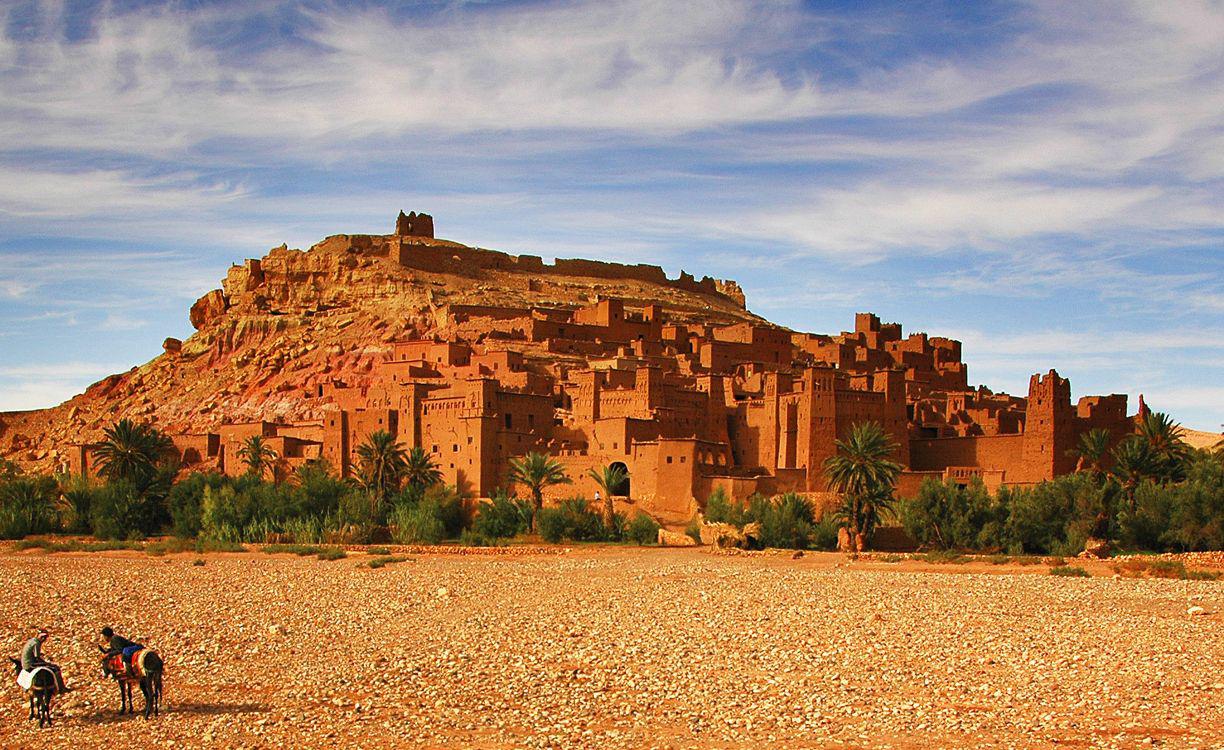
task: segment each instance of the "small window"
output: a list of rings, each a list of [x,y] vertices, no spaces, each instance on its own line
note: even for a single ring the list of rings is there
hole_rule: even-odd
[[[452,452],[457,452],[458,450],[458,444],[453,444],[452,448]]]
[[[435,445],[432,446],[432,448],[431,452],[435,454],[439,452],[439,446],[435,444]]]
[[[680,459],[680,463],[682,464],[686,463],[686,458],[685,456],[681,456]]]
[[[512,414],[506,412],[504,419],[506,429],[511,429],[513,426],[513,419]]]
[[[529,413],[528,418],[528,425],[530,426],[534,426],[534,415]]]
[[[468,436],[467,439],[467,444],[470,445],[472,444],[473,440],[474,439],[470,436]]]
[[[673,461],[673,457],[671,456],[667,456],[666,459],[666,463],[671,464]]]

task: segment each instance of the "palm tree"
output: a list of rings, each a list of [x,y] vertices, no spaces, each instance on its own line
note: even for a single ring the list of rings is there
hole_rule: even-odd
[[[852,550],[859,551],[861,539],[869,540],[883,512],[891,510],[893,487],[903,467],[889,458],[898,447],[875,421],[854,425],[847,439],[834,441],[839,452],[825,461],[824,470],[832,488],[843,495],[843,504],[839,513],[850,533]]]
[[[242,459],[247,467],[248,474],[262,479],[269,467],[273,469],[275,478],[275,465],[280,455],[267,444],[262,436],[254,435],[247,438],[242,447],[237,452],[238,457]]]
[[[1150,412],[1142,418],[1138,426],[1138,433],[1147,443],[1153,458],[1157,464],[1156,477],[1164,481],[1174,481],[1184,478],[1185,463],[1189,455],[1189,448],[1182,438],[1184,431],[1180,425],[1172,420],[1167,414],[1159,412]]]
[[[608,528],[613,528],[615,517],[613,495],[622,488],[628,476],[627,471],[618,464],[612,464],[589,470],[589,475],[604,492],[604,506],[605,522]]]
[[[537,518],[542,507],[544,487],[572,483],[561,463],[547,455],[536,452],[530,452],[524,456],[509,460],[509,480],[511,484],[521,484],[530,489],[535,511],[532,518],[532,530],[534,531]]]
[[[1076,472],[1088,471],[1095,477],[1099,477],[1103,472],[1103,461],[1108,454],[1111,435],[1109,429],[1099,428],[1094,428],[1080,435],[1079,441],[1076,447],[1068,451],[1068,455],[1077,458]]]
[[[419,490],[423,490],[442,480],[442,474],[428,453],[422,447],[413,447],[406,455],[405,462],[404,479],[408,485]]]
[[[1121,487],[1133,511],[1135,506],[1135,491],[1144,480],[1155,477],[1161,469],[1159,458],[1154,454],[1150,443],[1140,435],[1132,435],[1119,443],[1112,452],[1113,462],[1111,473]]]
[[[173,442],[157,429],[147,424],[136,423],[129,419],[123,419],[104,431],[105,438],[93,451],[97,459],[100,473],[109,480],[123,480],[132,482],[142,492],[156,476],[159,466],[173,448]]]
[[[372,510],[400,489],[407,467],[405,452],[402,447],[390,433],[384,430],[379,430],[369,435],[366,442],[357,447],[359,462],[358,472],[361,483],[370,495]]]

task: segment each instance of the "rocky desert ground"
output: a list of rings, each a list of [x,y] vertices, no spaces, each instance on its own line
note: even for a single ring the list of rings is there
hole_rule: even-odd
[[[55,727],[41,730],[27,720],[22,695],[8,680],[0,709],[0,745],[7,747],[288,747],[655,748],[1224,747],[1224,582],[1049,577],[1045,567],[929,566],[846,560],[839,555],[723,556],[700,550],[577,549],[549,555],[421,555],[375,570],[361,553],[336,561],[263,554],[150,557],[134,553],[57,554],[0,551],[0,631],[7,651],[17,651],[33,623],[53,629],[46,655],[61,662],[75,691],[57,703]],[[105,623],[160,650],[168,662],[163,715],[155,720],[117,716],[118,692],[96,670],[95,633]]]

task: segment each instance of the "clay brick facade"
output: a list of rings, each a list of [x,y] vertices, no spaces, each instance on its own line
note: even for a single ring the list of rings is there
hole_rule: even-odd
[[[246,439],[258,434],[278,453],[282,473],[321,457],[346,477],[356,471],[356,450],[374,431],[389,430],[406,448],[420,447],[429,453],[447,481],[480,498],[506,486],[509,461],[530,451],[546,452],[564,462],[575,485],[555,488],[553,495],[594,495],[588,469],[619,462],[630,474],[625,500],[671,524],[686,521],[715,488],[737,498],[792,490],[826,498],[822,464],[857,423],[878,421],[898,445],[895,458],[906,467],[897,491],[909,496],[927,476],[965,483],[978,476],[991,487],[1038,482],[1074,470],[1075,460],[1066,454],[1085,430],[1104,426],[1118,439],[1133,429],[1124,395],[1087,397],[1072,405],[1069,383],[1055,372],[1033,377],[1025,397],[970,387],[959,341],[904,331],[868,312],[856,315],[853,330],[831,335],[794,332],[746,314],[731,321],[695,314],[692,307],[593,295],[582,304],[500,305],[492,294],[458,304],[430,303],[428,339],[398,341],[383,339],[383,360],[352,378],[326,376],[313,382],[305,397],[315,422],[222,424],[205,433],[173,437],[186,468],[215,468],[232,475],[246,470],[237,454]],[[336,236],[321,243],[310,257],[339,257],[343,269],[376,259],[405,272],[477,276],[485,271],[510,274],[527,289],[548,275],[648,283],[668,294],[689,293],[743,310],[743,293],[735,283],[682,274],[671,280],[656,266],[517,256],[434,240],[431,216],[400,213],[394,236]],[[230,269],[220,304],[202,307],[198,316],[224,314],[226,304],[257,292],[276,299],[295,300],[287,249]],[[89,472],[89,445],[68,450],[70,469]]]

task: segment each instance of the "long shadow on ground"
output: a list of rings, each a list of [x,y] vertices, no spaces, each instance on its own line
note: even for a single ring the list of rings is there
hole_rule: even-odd
[[[161,714],[180,714],[206,716],[264,713],[268,710],[263,704],[251,703],[176,703],[172,705],[163,704]],[[82,723],[89,724],[108,724],[126,720],[143,718],[143,709],[139,706],[135,714],[118,715],[117,711],[103,710],[92,714],[82,715],[74,718]],[[154,721],[157,717],[150,716],[150,721]]]

